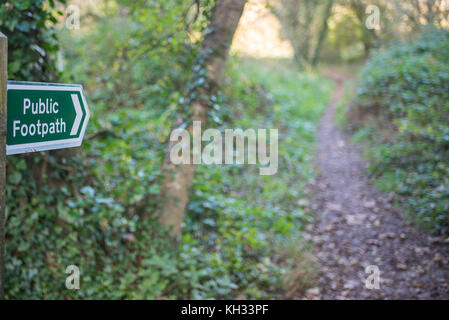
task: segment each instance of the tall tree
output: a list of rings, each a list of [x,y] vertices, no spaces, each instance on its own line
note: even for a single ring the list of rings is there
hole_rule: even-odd
[[[312,65],[315,66],[318,64],[320,57],[321,49],[326,38],[328,32],[329,26],[328,22],[332,12],[332,10],[335,0],[328,0],[326,5],[324,11],[322,22],[322,27],[319,33],[318,38],[317,44],[315,48],[315,50],[312,61]]]
[[[300,68],[307,66],[313,66],[318,63],[320,52],[328,31],[328,21],[331,15],[335,0],[270,0],[270,6],[273,12],[279,19],[283,36],[291,42],[294,52],[295,60]]]
[[[433,25],[437,27],[444,27],[448,25],[449,21],[449,5],[447,1],[443,0],[419,0],[403,1],[395,0],[393,3],[395,7],[403,17],[403,20],[407,26],[411,28],[415,31],[419,31],[424,26],[429,25]]]
[[[201,49],[201,57],[200,61],[207,72],[205,79],[195,96],[198,97],[190,102],[189,110],[191,113],[191,120],[205,122],[207,118],[207,112],[209,100],[208,98],[215,93],[224,75],[226,62],[230,46],[244,8],[246,0],[217,0],[209,27],[204,38]],[[175,165],[170,160],[170,150],[173,145],[169,144],[162,170],[164,175],[164,179],[161,190],[161,195],[163,199],[161,214],[159,219],[164,224],[172,228],[172,235],[179,235],[184,217],[185,211],[189,198],[189,193],[191,188],[195,170],[195,164],[183,164]],[[189,133],[193,133],[193,128],[191,124],[187,129]]]

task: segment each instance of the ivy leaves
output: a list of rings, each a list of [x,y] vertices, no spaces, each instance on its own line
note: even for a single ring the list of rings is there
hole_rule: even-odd
[[[58,76],[57,72],[52,62],[56,53],[59,49],[52,26],[57,20],[53,12],[56,4],[55,1],[50,1],[47,7],[44,0],[10,0],[0,5],[0,27],[2,31],[8,38],[8,79],[27,81],[54,81]],[[65,3],[65,0],[59,0],[60,3]]]

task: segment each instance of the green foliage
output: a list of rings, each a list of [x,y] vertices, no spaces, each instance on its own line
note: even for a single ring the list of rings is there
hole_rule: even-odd
[[[127,17],[117,12],[102,18],[84,32],[68,33],[66,29],[60,32],[68,71],[63,75],[67,82],[81,83],[85,86],[92,114],[83,146],[75,155],[66,151],[35,154],[28,156],[9,157],[8,168],[7,211],[7,232],[6,297],[11,298],[123,298],[169,296],[161,291],[166,281],[157,276],[160,265],[152,262],[162,260],[169,271],[171,264],[177,271],[177,253],[153,215],[158,205],[156,197],[159,192],[160,178],[159,168],[171,122],[190,72],[197,46],[190,39],[182,17],[185,11],[181,1],[166,1],[166,5],[131,11]],[[65,267],[73,263],[80,267],[84,284],[79,292],[65,290]],[[18,48],[14,54],[22,59],[25,66],[31,64],[25,50]],[[204,30],[205,21],[201,16],[188,32]],[[141,292],[139,286],[148,283],[148,274],[158,283]],[[37,76],[26,80],[50,80]],[[210,7],[201,7],[205,15]],[[172,283],[176,276],[170,273]]]
[[[358,78],[348,78],[344,83],[344,87],[343,96],[340,102],[336,105],[335,122],[338,127],[342,128],[349,124],[348,113],[351,109],[351,102],[355,99],[356,95],[356,90],[358,82]],[[354,67],[351,67],[352,71],[354,71]]]
[[[364,38],[364,30],[365,26],[361,24],[359,20],[353,15],[351,11],[337,15],[333,18],[328,37],[327,45],[323,50],[323,57],[329,62],[333,61],[352,62],[362,58],[365,56],[365,50],[363,42]]]
[[[204,257],[215,259],[232,286],[224,287],[220,298],[234,298],[238,296],[248,298],[266,298],[281,297],[288,287],[300,284],[296,291],[305,290],[310,285],[310,269],[313,264],[305,248],[305,241],[301,237],[303,228],[311,221],[311,215],[298,203],[298,199],[305,199],[304,186],[313,175],[312,160],[316,125],[328,102],[331,85],[316,76],[295,73],[295,65],[278,60],[270,61],[241,60],[234,57],[229,63],[223,102],[216,105],[215,126],[222,129],[227,128],[279,128],[279,169],[277,175],[260,177],[257,166],[240,165],[216,166],[200,166],[195,179],[194,188],[185,225],[186,238],[194,242],[203,252]],[[296,252],[284,254],[291,238],[297,239]],[[305,271],[302,278],[289,281],[298,270]],[[204,292],[200,298],[214,297],[214,292]]]
[[[449,233],[449,161],[449,124],[447,115],[449,114],[449,31],[428,30],[421,40],[413,43],[399,44],[386,51],[375,56],[362,72],[362,78],[358,91],[358,104],[361,112],[376,119],[376,125],[383,133],[378,138],[376,146],[372,151],[374,173],[387,177],[395,177],[396,183],[391,183],[391,179],[385,179],[386,183],[403,197],[403,202],[412,216],[425,226],[431,228],[436,232]]]
[[[104,17],[99,17],[76,33],[60,30],[59,35],[65,58],[66,71],[62,78],[67,82],[83,83],[92,113],[83,146],[73,156],[64,151],[11,157],[8,163],[6,297],[26,299],[70,299],[85,298],[110,299],[260,298],[271,298],[281,293],[284,279],[295,279],[295,290],[302,290],[308,286],[309,277],[297,279],[298,269],[307,271],[313,268],[300,232],[311,217],[297,201],[304,197],[303,186],[313,174],[310,162],[316,122],[328,101],[329,85],[317,76],[297,74],[291,66],[278,61],[242,61],[234,57],[229,64],[226,82],[221,91],[211,99],[210,126],[221,128],[280,128],[279,171],[275,177],[261,177],[256,166],[199,166],[182,236],[174,244],[156,218],[160,202],[159,193],[161,182],[160,166],[165,152],[165,143],[179,112],[184,112],[186,87],[192,88],[202,83],[189,83],[193,73],[203,74],[196,63],[199,43],[193,35],[204,32],[213,2],[201,1],[200,18],[192,20],[196,11],[185,1],[169,0],[140,9],[130,1],[120,1],[121,7]],[[65,288],[65,268],[73,263],[81,269],[81,290],[72,291]],[[294,253],[288,239],[294,238],[305,249]],[[29,59],[23,51],[19,56]],[[123,7],[130,9],[123,15]]]
[[[49,1],[41,0],[14,0],[3,2],[0,6],[0,31],[8,37],[8,78],[13,80],[36,81],[56,81],[58,74],[52,62],[58,49],[57,37],[52,26],[57,22],[56,15],[62,15],[62,12],[54,12],[55,2],[65,3],[66,0]]]

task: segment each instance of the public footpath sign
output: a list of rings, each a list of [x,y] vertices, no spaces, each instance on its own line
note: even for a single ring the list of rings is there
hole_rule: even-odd
[[[7,155],[72,147],[76,147],[81,145],[90,115],[82,87],[78,85],[57,84],[30,82],[24,82],[8,81],[7,88],[7,128],[6,151]]]

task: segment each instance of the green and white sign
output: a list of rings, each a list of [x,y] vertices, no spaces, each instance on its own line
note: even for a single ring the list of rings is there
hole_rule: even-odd
[[[9,81],[7,87],[7,140],[6,151],[8,155],[80,146],[85,132],[90,114],[85,98],[82,86],[78,85],[57,84]]]

